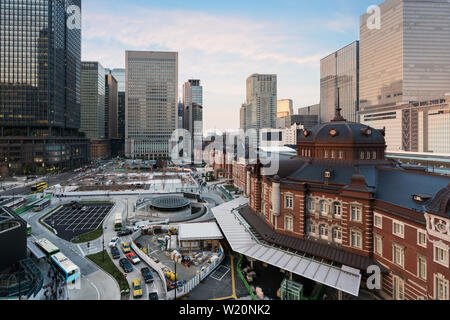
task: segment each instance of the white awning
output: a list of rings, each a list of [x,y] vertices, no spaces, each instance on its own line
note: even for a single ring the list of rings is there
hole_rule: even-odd
[[[180,241],[187,241],[210,240],[220,240],[224,238],[217,224],[213,222],[214,223],[188,223],[179,225],[179,232],[178,236]]]
[[[46,256],[33,242],[28,239],[27,240],[27,247],[34,257],[39,260],[45,258]]]
[[[358,297],[360,287],[361,277],[360,271],[346,266],[339,268],[304,257],[279,249],[264,244],[258,243],[248,229],[248,225],[243,218],[240,219],[231,211],[248,203],[248,198],[239,198],[212,209],[213,213],[217,220],[217,222],[225,235],[233,250],[248,257],[271,265],[334,288]]]

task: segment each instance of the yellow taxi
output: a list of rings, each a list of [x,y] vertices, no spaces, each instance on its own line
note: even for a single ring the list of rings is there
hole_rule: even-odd
[[[141,281],[138,279],[134,279],[136,280],[132,280],[132,287],[133,297],[136,298],[141,298],[143,295],[143,291],[141,285]]]
[[[122,242],[122,247],[123,253],[125,253],[126,254],[131,252],[131,249],[129,243],[124,242],[123,244]]]

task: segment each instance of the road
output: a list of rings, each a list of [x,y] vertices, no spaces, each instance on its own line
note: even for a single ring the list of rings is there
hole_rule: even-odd
[[[64,173],[53,176],[49,176],[38,179],[42,182],[47,182],[48,186],[50,187],[72,179],[78,175],[78,174],[70,172],[71,173]],[[28,185],[26,185],[22,187],[19,187],[0,192],[0,196],[28,195],[31,191],[30,189],[32,184]]]
[[[133,271],[127,274],[127,279],[131,291],[132,287],[131,281],[140,278],[143,289],[143,295],[142,300],[148,300],[148,293],[153,292],[158,292],[159,297],[165,296],[163,295],[164,290],[162,282],[157,273],[151,268],[154,280],[153,284],[145,284],[140,269],[146,267],[150,267],[142,261],[136,265],[133,265]],[[105,231],[104,229],[105,245],[107,247],[112,238],[117,237],[113,227],[115,214],[118,212],[122,213],[122,216],[125,221],[127,213],[126,207],[127,203],[127,197],[114,197],[116,205],[111,214],[107,218],[104,223]],[[118,245],[121,257],[115,261],[112,257],[110,248],[107,249],[109,256],[119,270],[123,272],[123,270],[119,264],[119,259],[126,258],[124,253],[122,252],[121,245]],[[129,198],[128,205],[128,212],[131,213],[134,202],[135,204],[135,199],[131,201]],[[121,237],[121,243],[126,242],[131,243],[131,236]],[[130,296],[132,298],[131,293]]]
[[[38,222],[39,218],[55,208],[59,205],[59,200],[52,200],[51,206],[45,210],[39,213],[29,211],[21,215],[31,226],[33,231],[31,238],[34,240],[42,238],[46,238],[60,249],[62,253],[68,257],[72,262],[79,266],[81,273],[81,290],[73,290],[79,292],[72,292],[68,294],[73,299],[80,298],[80,300],[115,300],[120,299],[120,291],[117,283],[114,279],[98,268],[95,264],[85,257],[83,252],[78,245],[65,241],[49,231]]]

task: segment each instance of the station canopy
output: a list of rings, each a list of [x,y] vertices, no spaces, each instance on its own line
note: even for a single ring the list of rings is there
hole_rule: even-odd
[[[44,258],[47,256],[36,246],[37,245],[28,239],[27,242],[27,247],[34,257],[39,260]]]
[[[242,217],[238,214],[236,209],[248,204],[248,198],[239,198],[212,209],[214,215],[220,227],[233,250],[236,252],[258,261],[260,261],[328,286],[358,297],[361,280],[361,274],[359,270],[346,266],[339,267],[320,262],[258,241],[251,231],[250,227]]]
[[[187,241],[210,240],[220,240],[224,238],[217,224],[213,222],[214,223],[191,223],[181,224],[179,227],[179,232],[178,237],[180,241]]]

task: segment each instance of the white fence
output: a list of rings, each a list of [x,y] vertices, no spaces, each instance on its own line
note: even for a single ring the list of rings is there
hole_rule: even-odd
[[[202,270],[192,279],[182,286],[179,287],[175,290],[167,291],[167,284],[165,274],[159,265],[155,262],[148,256],[140,250],[134,242],[142,233],[138,231],[131,235],[132,240],[131,245],[132,249],[136,252],[140,259],[152,267],[158,274],[162,281],[164,292],[165,292],[166,300],[173,300],[177,297],[180,297],[185,295],[192,291],[200,282],[207,277],[221,264],[224,259],[225,255],[222,247],[219,243],[220,251],[219,259],[211,262],[208,267]]]
[[[140,230],[136,232],[131,236],[132,241],[131,244],[132,249],[134,250],[141,260],[142,260],[155,270],[158,274],[162,282],[164,293],[167,298],[167,284],[165,275],[163,271],[158,264],[138,248],[134,241],[141,235],[141,231]]]

